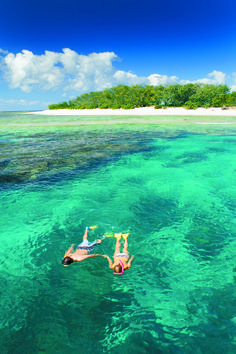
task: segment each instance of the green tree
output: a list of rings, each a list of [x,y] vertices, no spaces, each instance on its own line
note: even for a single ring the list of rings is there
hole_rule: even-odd
[[[157,86],[145,85],[133,85],[135,86],[120,85],[101,91],[85,93],[67,102],[49,105],[49,109],[66,108],[78,108],[82,109],[87,108],[89,109],[101,107],[106,108],[136,107],[154,106],[158,108],[163,105],[176,107],[181,106],[185,106],[189,108],[202,107],[208,107],[212,106],[219,107],[225,105],[232,106],[236,106],[236,92],[230,93],[229,87],[225,85],[209,85],[197,83],[191,84],[192,83],[184,85],[177,84],[164,86],[162,85]]]
[[[233,92],[227,95],[226,104],[228,106],[232,106],[230,107],[236,106],[236,91],[233,91]]]
[[[208,107],[212,106],[212,101],[214,97],[218,95],[227,94],[229,91],[229,87],[225,85],[210,85],[206,84],[206,85],[201,84],[200,86],[194,95],[190,96],[189,100],[198,104],[203,107]]]

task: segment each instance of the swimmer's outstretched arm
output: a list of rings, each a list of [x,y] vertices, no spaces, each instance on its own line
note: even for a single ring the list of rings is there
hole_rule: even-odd
[[[101,254],[84,255],[79,255],[75,253],[73,255],[73,260],[76,261],[81,262],[79,261],[84,261],[85,259],[93,257],[102,256]]]
[[[131,256],[131,257],[127,264],[128,266],[129,269],[131,267],[131,263],[134,257],[135,256]]]
[[[108,257],[110,256],[105,255],[101,255],[108,260],[109,266],[112,270],[113,269],[113,265],[112,260]]]
[[[84,258],[85,259],[93,257],[102,256],[101,254],[93,254],[91,255],[85,255]]]
[[[72,253],[73,251],[74,244],[72,244],[69,248],[66,253]]]
[[[86,255],[86,258],[94,257],[101,256],[103,255],[99,254],[93,254],[91,255]]]

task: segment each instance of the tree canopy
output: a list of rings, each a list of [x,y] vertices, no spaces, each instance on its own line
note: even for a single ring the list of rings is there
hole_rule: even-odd
[[[230,88],[225,85],[217,85],[197,83],[190,83],[185,85],[175,84],[163,86],[139,85],[130,86],[120,85],[100,91],[87,93],[81,95],[69,101],[56,104],[52,104],[47,107],[50,109],[69,108],[74,109],[84,109],[105,108],[118,109],[118,108],[131,109],[137,107],[155,106],[157,108],[172,106],[173,107],[180,107],[184,106],[190,109],[194,109],[198,107],[213,107],[236,106],[236,92],[230,92]]]

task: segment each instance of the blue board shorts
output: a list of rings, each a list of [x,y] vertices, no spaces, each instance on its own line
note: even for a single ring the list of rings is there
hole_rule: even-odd
[[[92,242],[92,243],[87,240],[85,240],[77,246],[77,249],[84,249],[90,251],[96,246],[99,244],[100,244],[100,243],[96,241]]]

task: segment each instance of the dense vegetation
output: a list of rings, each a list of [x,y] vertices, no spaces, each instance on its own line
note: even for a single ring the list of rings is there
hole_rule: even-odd
[[[103,109],[108,108],[117,109],[122,108],[127,109],[131,109],[136,107],[155,106],[155,108],[159,108],[171,106],[174,107],[181,107],[183,106],[189,109],[195,109],[198,107],[213,107],[236,106],[236,92],[230,92],[230,88],[225,85],[213,85],[197,83],[191,84],[182,85],[178,84],[162,86],[139,85],[131,86],[120,85],[102,91],[86,93],[81,95],[71,101],[48,105],[49,109],[69,108],[74,109],[90,109],[99,108]]]

